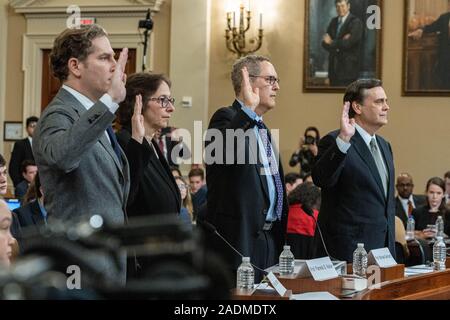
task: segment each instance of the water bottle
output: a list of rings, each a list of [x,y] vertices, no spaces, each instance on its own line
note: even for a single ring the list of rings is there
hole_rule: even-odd
[[[248,257],[242,257],[242,262],[237,271],[237,288],[243,290],[253,290],[254,286],[254,271],[253,267],[250,263],[250,258]]]
[[[439,236],[437,236],[433,248],[433,253],[434,269],[438,271],[447,269],[446,268],[446,246],[444,240],[443,242],[443,237]]]
[[[290,250],[290,246],[289,245],[285,245],[281,254],[280,253],[279,262],[279,271],[280,275],[284,276],[287,275],[291,275],[295,272],[294,271],[295,258],[293,254]]]
[[[408,219],[407,225],[406,236],[406,240],[413,240],[415,237],[415,221],[412,215]]]
[[[444,235],[444,223],[443,219],[441,215],[439,215],[436,220],[435,224],[436,234],[436,238],[439,237],[443,237]]]
[[[353,274],[363,277],[366,277],[367,263],[368,258],[367,257],[367,253],[365,249],[364,248],[364,244],[362,243],[358,243],[356,249],[353,254]]]

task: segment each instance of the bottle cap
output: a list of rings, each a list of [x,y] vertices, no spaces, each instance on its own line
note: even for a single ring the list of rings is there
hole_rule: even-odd
[[[290,245],[284,245],[283,249],[286,250],[290,250]]]
[[[250,262],[250,257],[242,257],[242,262]]]
[[[357,246],[359,248],[364,248],[364,243],[358,243]]]
[[[443,239],[443,237],[441,236],[436,236],[436,240],[438,241],[442,241]]]

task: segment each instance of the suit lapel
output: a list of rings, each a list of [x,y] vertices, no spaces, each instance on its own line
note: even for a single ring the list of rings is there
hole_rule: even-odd
[[[357,153],[362,157],[363,161],[368,167],[370,172],[374,178],[379,188],[380,193],[385,200],[385,193],[382,184],[381,178],[379,174],[378,170],[372,155],[364,140],[356,129],[355,134],[351,140],[351,142],[354,146]]]
[[[103,134],[99,140],[101,144],[112,158],[114,162],[118,168],[120,173],[123,175],[123,166],[122,164],[117,157],[117,156],[110,142],[107,138],[106,133],[104,134]],[[119,147],[121,152],[122,162],[125,163],[126,161],[123,151],[119,145]]]
[[[380,148],[388,174],[389,179],[387,182],[388,190],[388,194],[389,196],[391,187],[391,181],[395,180],[394,175],[393,158],[391,153],[388,147],[387,143],[378,136],[377,137],[377,141],[380,147]]]

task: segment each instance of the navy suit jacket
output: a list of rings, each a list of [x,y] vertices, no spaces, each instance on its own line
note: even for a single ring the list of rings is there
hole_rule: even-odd
[[[315,184],[322,188],[322,202],[318,220],[324,237],[324,241],[331,256],[340,260],[351,262],[353,253],[359,243],[364,243],[367,252],[373,249],[388,247],[395,258],[395,229],[394,168],[392,152],[390,144],[378,135],[377,140],[389,175],[387,199],[385,196],[381,180],[375,162],[369,149],[360,134],[356,131],[350,142],[352,146],[345,155],[338,148],[336,141],[339,131],[334,131],[323,138],[319,144],[319,153],[312,175]],[[316,256],[325,256],[320,240],[316,238]]]

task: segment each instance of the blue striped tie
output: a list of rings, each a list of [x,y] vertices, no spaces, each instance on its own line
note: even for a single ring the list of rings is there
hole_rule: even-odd
[[[259,130],[259,134],[261,138],[264,145],[270,168],[271,173],[274,180],[276,191],[276,203],[275,212],[278,220],[281,220],[283,205],[283,201],[284,193],[283,184],[279,173],[278,166],[275,169],[274,166],[276,163],[272,153],[271,143],[268,136],[268,130],[262,121],[257,121],[256,124]]]

